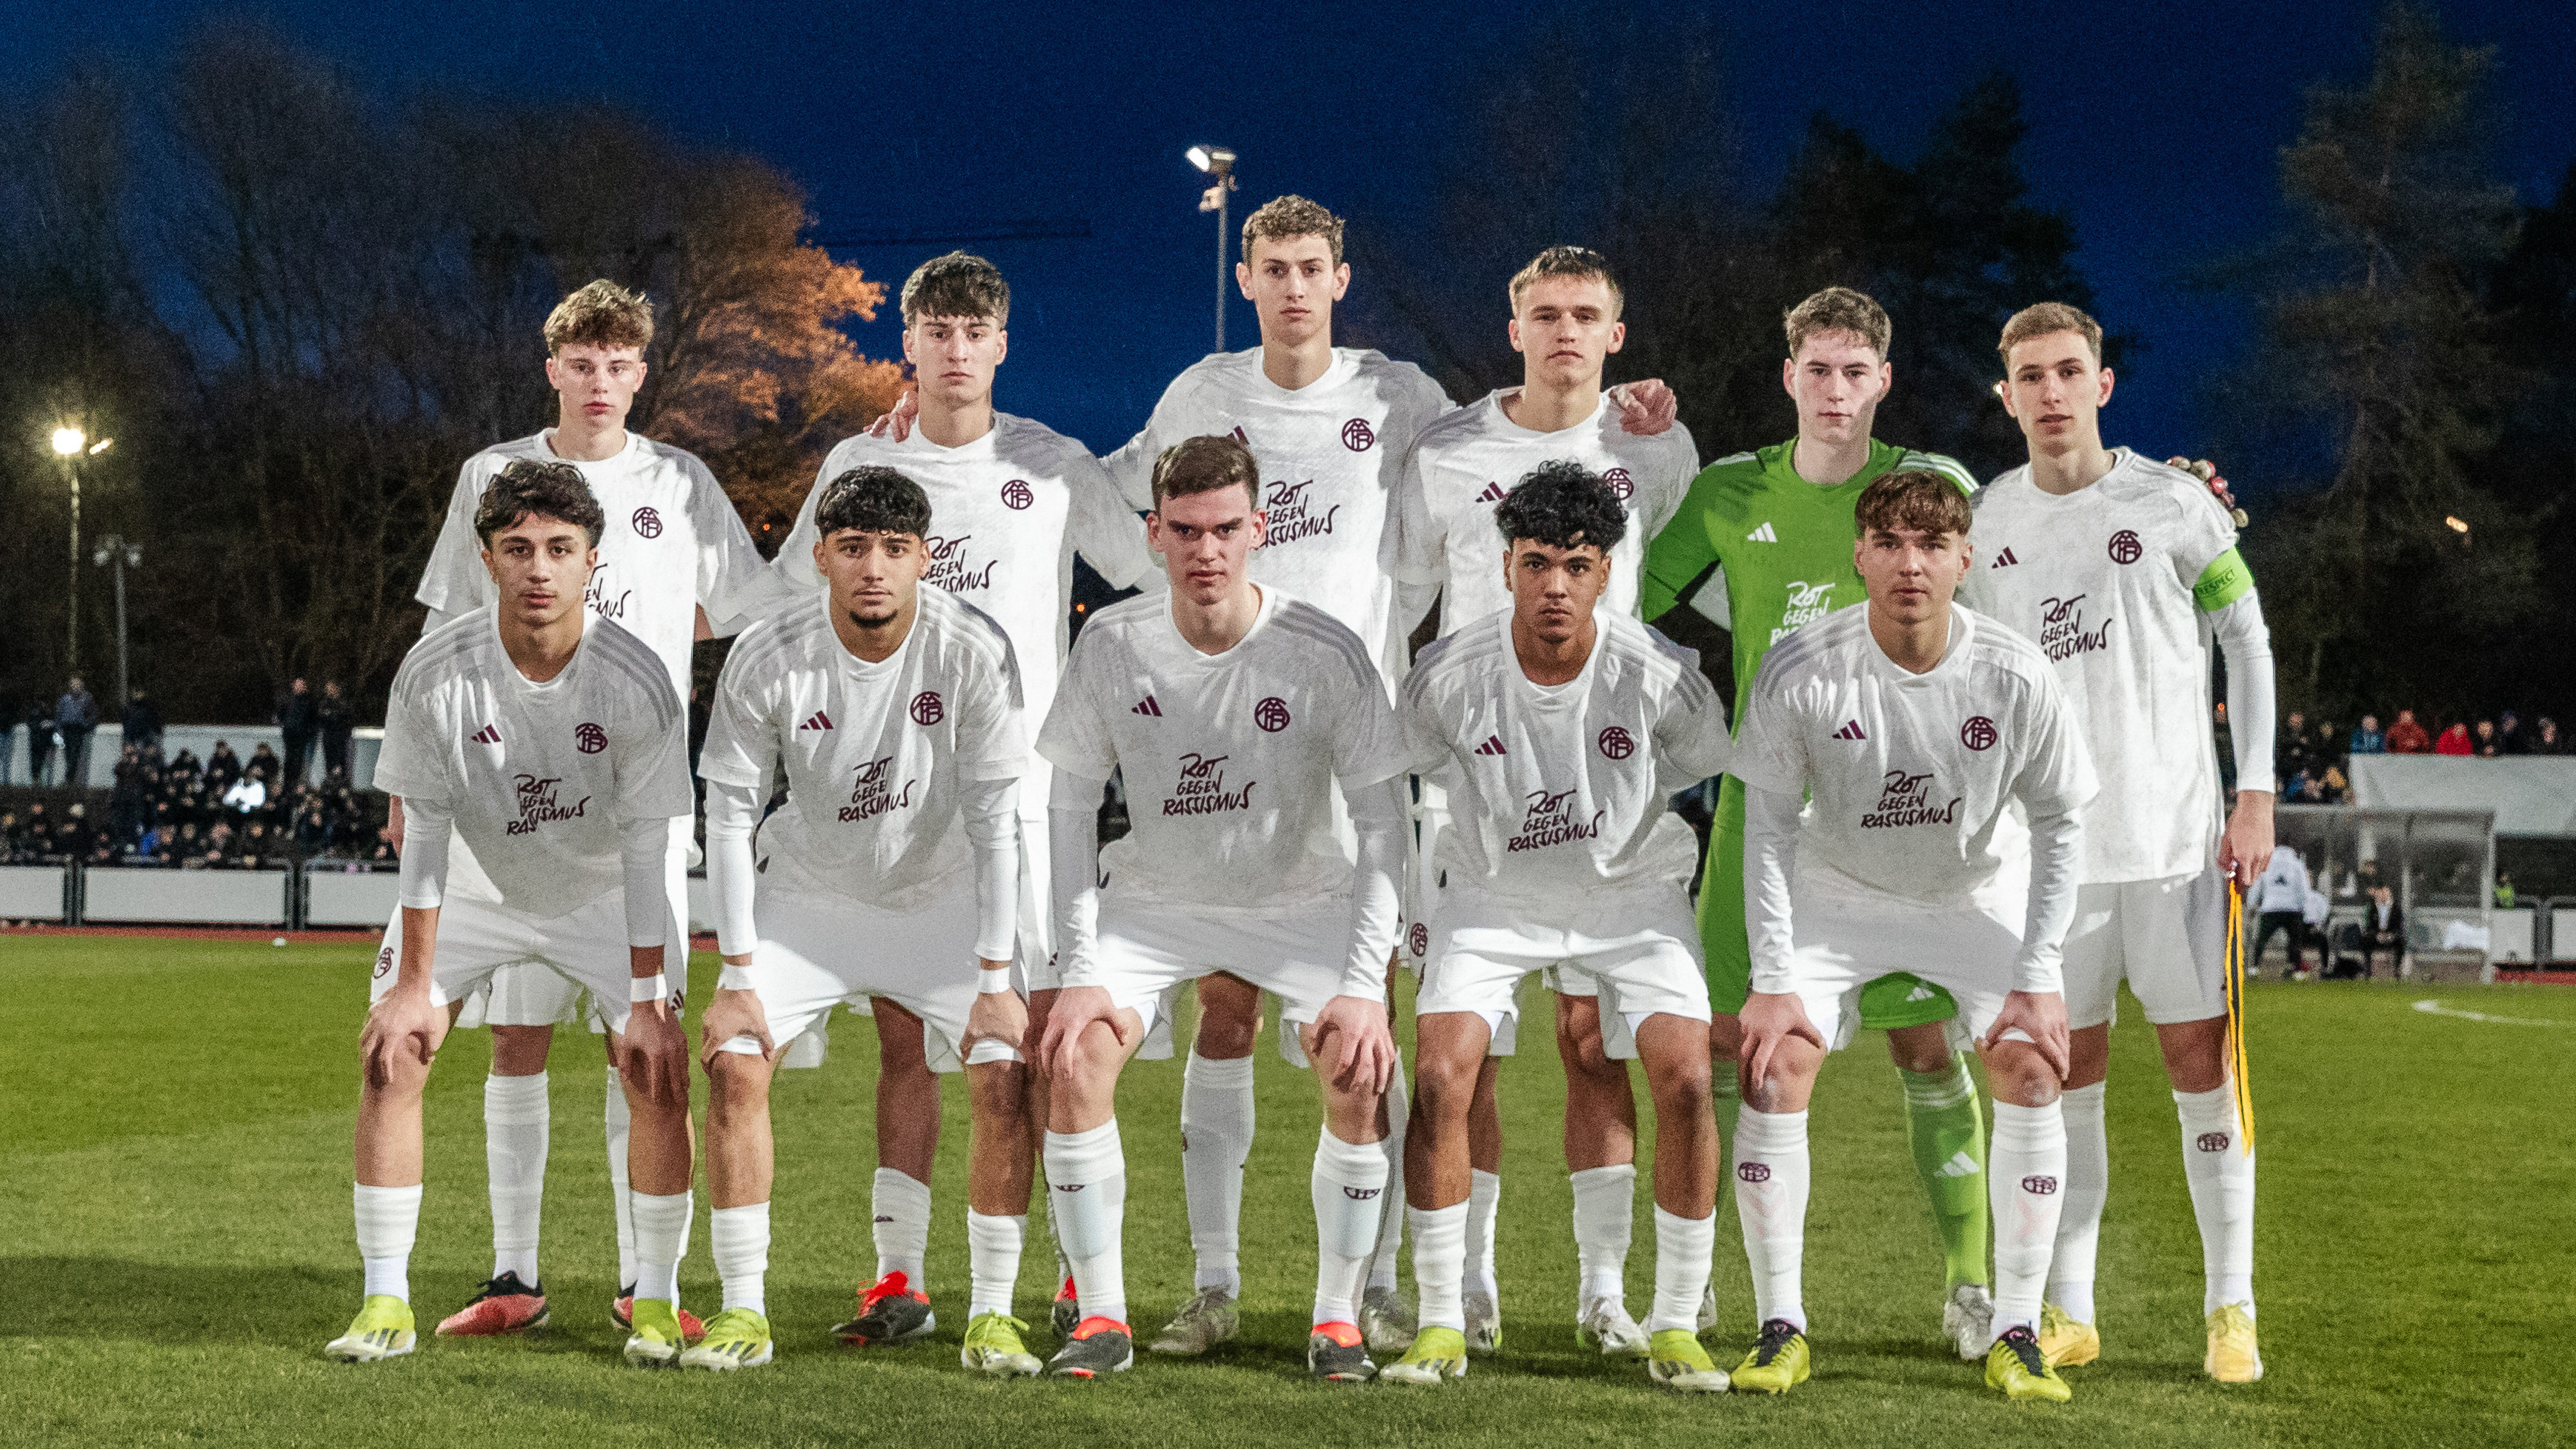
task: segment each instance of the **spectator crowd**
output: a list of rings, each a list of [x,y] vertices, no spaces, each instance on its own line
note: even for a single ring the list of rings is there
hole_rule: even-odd
[[[2542,756],[2573,754],[2556,721],[2544,716],[2528,723],[2510,709],[2491,717],[2452,719],[2434,731],[2411,709],[2400,709],[2384,729],[2379,715],[2369,714],[2348,731],[2334,721],[2309,725],[2301,712],[2291,712],[2282,720],[2275,742],[2275,767],[2283,803],[2338,804],[2348,799],[2350,756],[2371,754],[2430,754],[2471,757]]]

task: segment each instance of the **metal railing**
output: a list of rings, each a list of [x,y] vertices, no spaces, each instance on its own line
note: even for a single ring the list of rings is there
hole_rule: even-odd
[[[224,925],[300,929],[377,928],[390,919],[399,892],[395,866],[320,858],[281,867],[192,869],[175,866],[96,865],[70,861],[0,867],[0,920],[28,920],[67,925]]]

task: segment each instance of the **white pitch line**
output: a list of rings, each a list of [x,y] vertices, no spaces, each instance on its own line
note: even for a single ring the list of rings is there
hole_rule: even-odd
[[[2413,1009],[2423,1013],[2495,1024],[2529,1025],[2549,1027],[2576,1027],[2576,1021],[2525,1018],[2502,1016],[2446,1007],[2437,999],[2426,999],[2413,1002]]]

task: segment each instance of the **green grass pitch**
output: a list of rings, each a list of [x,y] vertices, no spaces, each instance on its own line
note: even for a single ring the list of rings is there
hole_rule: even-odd
[[[1833,1061],[1818,1094],[1808,1280],[1818,1377],[1785,1399],[1675,1399],[1575,1348],[1559,1069],[1539,1030],[1503,1075],[1508,1148],[1500,1234],[1507,1351],[1446,1390],[1338,1389],[1306,1382],[1300,1353],[1313,1254],[1306,1178],[1319,1112],[1309,1082],[1264,1048],[1245,1216],[1248,1340],[1206,1362],[1152,1362],[1098,1385],[972,1381],[956,1365],[965,1285],[963,1085],[950,1083],[929,1274],[943,1324],[935,1342],[896,1350],[846,1351],[825,1335],[869,1265],[872,1031],[844,1015],[827,1068],[781,1075],[771,1309],[782,1347],[774,1367],[732,1376],[628,1371],[606,1316],[615,1258],[601,1159],[601,1055],[586,1033],[558,1039],[545,1266],[555,1325],[523,1340],[439,1341],[425,1331],[468,1296],[489,1265],[479,1101],[488,1037],[452,1036],[430,1088],[429,1187],[412,1277],[424,1342],[411,1358],[355,1368],[320,1358],[359,1298],[347,1183],[368,947],[22,936],[0,940],[0,1441],[17,1444],[1009,1445],[1013,1444],[1626,1445],[1672,1436],[1806,1444],[2543,1444],[2576,1437],[2576,1092],[2576,992],[2546,988],[2259,986],[2251,1042],[2263,1163],[2259,1285],[2267,1381],[2225,1390],[2200,1377],[2200,1269],[2168,1097],[2137,1013],[2117,1030],[2111,1100],[2115,1185],[2102,1248],[2105,1361],[2071,1374],[2078,1398],[2065,1408],[2006,1405],[1936,1340],[1940,1255],[1904,1147],[1896,1079],[1875,1036]],[[1176,1141],[1178,1062],[1134,1066],[1121,1098],[1131,1175],[1127,1265],[1140,1333],[1190,1287]],[[1750,1337],[1750,1297],[1731,1207],[1721,1198],[1714,1352],[1731,1364]],[[1021,1297],[1041,1354],[1051,1255],[1035,1231]],[[1629,1281],[1638,1312],[1651,1296],[1651,1219],[1642,1190]],[[701,1193],[683,1299],[714,1305]],[[2559,1025],[2472,1021],[2411,1009],[2435,994],[2451,1007]]]

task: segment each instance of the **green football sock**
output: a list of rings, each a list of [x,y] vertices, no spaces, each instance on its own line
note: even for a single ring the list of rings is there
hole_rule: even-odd
[[[1987,1267],[1988,1204],[1985,1173],[1986,1139],[1978,1095],[1963,1054],[1958,1054],[1947,1071],[1925,1074],[1902,1070],[1908,1137],[1917,1171],[1931,1201],[1945,1246],[1947,1286],[1989,1282]]]

